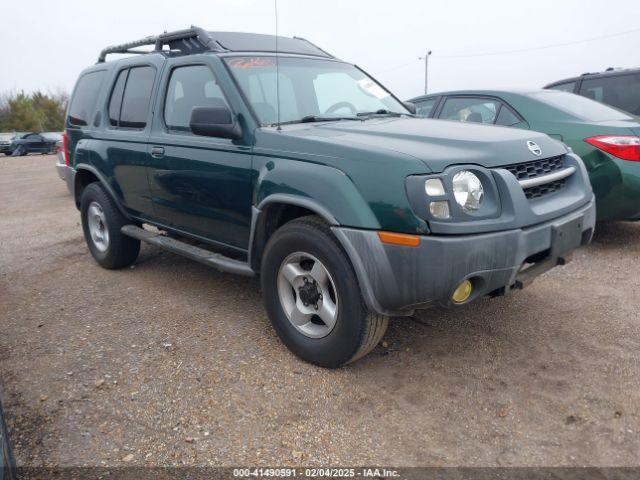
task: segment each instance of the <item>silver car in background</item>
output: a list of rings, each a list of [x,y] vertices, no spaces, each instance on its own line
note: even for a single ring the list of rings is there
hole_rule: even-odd
[[[59,140],[56,144],[56,169],[57,173],[61,180],[65,181],[69,192],[73,194],[75,170],[69,166],[66,161],[65,149],[64,140]]]

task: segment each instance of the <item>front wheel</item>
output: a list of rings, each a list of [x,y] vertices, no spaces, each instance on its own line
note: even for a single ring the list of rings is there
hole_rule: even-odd
[[[23,156],[27,155],[27,150],[25,146],[23,145],[18,145],[14,150],[12,154],[12,156]]]
[[[140,241],[127,236],[120,232],[123,225],[130,223],[118,209],[116,204],[102,186],[98,183],[91,183],[84,190],[81,197],[81,217],[84,236],[89,249],[94,258],[102,267],[110,269],[121,268],[132,264],[137,258],[140,247]]]
[[[290,350],[304,360],[323,367],[336,368],[365,356],[379,343],[385,333],[389,317],[369,312],[362,299],[357,279],[349,259],[327,225],[316,217],[305,217],[287,223],[272,235],[264,252],[261,270],[262,289],[267,313],[277,333]]]

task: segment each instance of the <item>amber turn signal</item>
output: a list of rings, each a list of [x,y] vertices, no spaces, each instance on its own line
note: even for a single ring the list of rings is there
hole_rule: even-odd
[[[420,242],[420,238],[419,236],[404,234],[389,232],[385,232],[381,231],[377,233],[381,242],[385,244],[397,245],[404,246],[415,247],[419,246]]]

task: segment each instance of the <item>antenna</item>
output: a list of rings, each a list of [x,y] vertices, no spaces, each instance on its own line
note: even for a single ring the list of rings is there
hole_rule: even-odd
[[[280,101],[279,78],[279,68],[278,29],[278,0],[274,0],[275,8],[275,30],[276,36],[275,40],[276,60],[276,84],[277,114],[277,130],[281,130],[280,119]]]

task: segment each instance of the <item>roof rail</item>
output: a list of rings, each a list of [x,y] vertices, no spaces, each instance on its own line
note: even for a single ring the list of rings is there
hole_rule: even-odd
[[[101,51],[98,59],[98,63],[103,63],[107,55],[116,53],[127,54],[143,54],[151,52],[132,50],[133,49],[142,46],[154,45],[154,51],[162,51],[164,46],[168,45],[170,50],[178,50],[187,53],[194,53],[204,51],[219,51],[223,50],[219,44],[210,36],[208,32],[199,27],[191,26],[191,28],[172,32],[165,32],[156,36],[149,36],[139,40],[126,43],[107,47]]]

